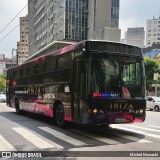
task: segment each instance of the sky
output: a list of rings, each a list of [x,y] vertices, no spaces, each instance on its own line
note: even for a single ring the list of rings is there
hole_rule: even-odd
[[[20,39],[19,31],[19,27],[18,27],[13,31],[12,31],[19,23],[19,17],[27,16],[28,8],[27,6],[15,19],[15,16],[27,5],[28,1],[29,0],[0,0],[0,50],[0,54],[5,54],[6,57],[10,58],[12,55],[12,49],[16,49],[17,43]],[[152,19],[153,17],[158,18],[160,15],[160,0],[120,0],[120,6],[119,23],[119,27],[121,30],[121,38],[124,38],[124,32],[128,29],[126,28],[135,27],[142,27],[146,28],[147,19]],[[13,21],[7,28],[6,26],[13,20]],[[6,35],[10,32],[11,32],[7,37]],[[14,50],[13,55],[16,54]]]

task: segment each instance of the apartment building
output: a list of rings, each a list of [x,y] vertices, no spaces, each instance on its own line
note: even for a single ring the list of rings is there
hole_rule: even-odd
[[[152,46],[153,43],[158,44],[160,44],[160,17],[158,18],[153,17],[153,19],[149,19],[147,20],[146,35],[146,45],[148,46]]]
[[[144,28],[145,27],[135,27],[131,28],[128,28],[127,30],[125,40],[126,38],[126,43],[132,45],[142,48],[144,48],[145,33]]]
[[[28,16],[24,16],[26,17],[20,17],[20,40],[21,41],[17,42],[17,50],[16,48],[17,56],[17,64],[22,64],[24,60],[25,61],[28,57]]]

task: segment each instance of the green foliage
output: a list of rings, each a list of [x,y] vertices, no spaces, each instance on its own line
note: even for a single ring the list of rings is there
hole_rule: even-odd
[[[154,73],[156,73],[158,70],[160,66],[159,62],[155,59],[149,57],[145,57],[144,60],[145,69],[146,81],[146,87],[147,91],[153,90],[152,89],[151,84],[155,83],[153,79]]]
[[[3,92],[5,91],[6,87],[6,78],[5,80],[4,76],[0,75],[0,91]]]
[[[0,76],[0,77],[4,78],[5,80],[7,76],[7,72],[5,70],[2,75],[1,73]]]

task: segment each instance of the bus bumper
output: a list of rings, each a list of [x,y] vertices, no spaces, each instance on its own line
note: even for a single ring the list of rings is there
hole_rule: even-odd
[[[127,113],[111,112],[110,113],[102,114],[97,114],[85,113],[83,117],[83,123],[88,124],[106,124],[104,123],[109,124],[114,124],[125,123],[142,122],[145,120],[145,116],[144,114],[140,115],[135,115],[137,116]]]

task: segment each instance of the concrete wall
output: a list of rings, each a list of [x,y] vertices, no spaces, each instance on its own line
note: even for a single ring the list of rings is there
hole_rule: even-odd
[[[91,39],[104,40],[110,41],[113,41],[120,42],[121,30],[117,28],[112,28],[104,27],[104,28],[98,31],[87,39]]]

